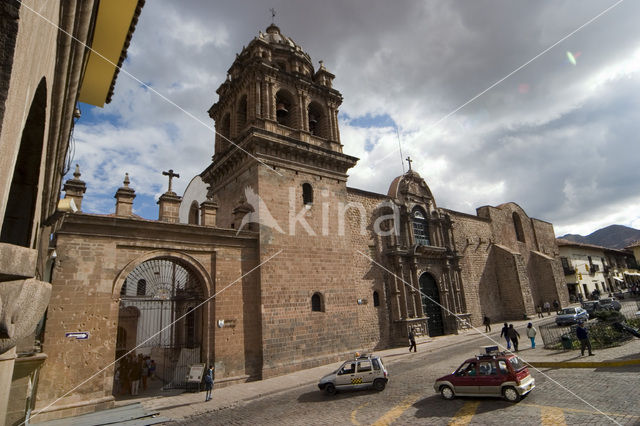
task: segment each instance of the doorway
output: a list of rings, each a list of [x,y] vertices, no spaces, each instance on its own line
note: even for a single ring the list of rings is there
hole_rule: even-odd
[[[444,330],[442,310],[440,303],[439,290],[435,279],[430,273],[424,273],[420,276],[419,280],[423,310],[427,318],[428,331],[430,336],[439,336],[444,334]]]
[[[122,391],[127,392],[126,381],[133,365],[140,362],[141,357],[149,366],[152,360],[155,370],[149,384],[164,389],[185,388],[189,365],[201,362],[203,326],[202,310],[197,308],[204,300],[203,284],[187,263],[181,260],[169,258],[156,258],[144,262],[137,266],[127,277],[120,292],[120,301],[116,350],[116,359],[133,350],[127,358],[119,362]]]

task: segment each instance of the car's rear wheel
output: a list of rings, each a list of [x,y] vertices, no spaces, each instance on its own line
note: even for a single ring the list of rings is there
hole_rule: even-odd
[[[384,380],[380,379],[376,379],[373,384],[373,386],[376,391],[380,391],[384,390],[386,386],[386,382]]]
[[[446,400],[450,400],[452,399],[456,396],[450,386],[444,385],[445,386],[441,386],[440,390],[441,396]]]
[[[516,389],[510,386],[509,387],[505,387],[503,390],[503,395],[504,399],[510,402],[514,403],[519,401],[520,400],[520,396]]]
[[[334,385],[335,384],[329,383],[325,386],[325,390],[327,394],[334,395],[336,394],[336,389]]]

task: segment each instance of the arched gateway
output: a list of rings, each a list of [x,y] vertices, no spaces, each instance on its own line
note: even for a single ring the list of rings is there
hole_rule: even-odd
[[[162,257],[145,261],[134,268],[127,276],[120,291],[120,300],[116,349],[116,360],[133,349],[136,356],[140,354],[155,361],[156,366],[155,377],[161,381],[164,388],[184,387],[189,364],[201,363],[203,353],[203,321],[202,308],[195,308],[205,300],[204,285],[188,263],[181,259]],[[129,362],[120,362],[121,369],[121,384],[125,384]]]

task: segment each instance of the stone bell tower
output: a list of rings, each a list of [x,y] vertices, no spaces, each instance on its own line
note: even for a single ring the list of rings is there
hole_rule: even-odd
[[[220,99],[208,110],[216,128],[215,149],[212,163],[200,176],[209,186],[209,198],[218,198],[217,226],[259,232],[260,262],[268,261],[260,269],[260,288],[254,290],[262,305],[260,337],[262,342],[263,378],[288,371],[292,357],[314,358],[318,363],[334,358],[338,354],[358,348],[357,314],[354,310],[356,298],[350,275],[353,254],[346,237],[339,232],[338,206],[347,204],[347,172],[359,159],[342,153],[337,114],[343,96],[332,87],[334,77],[322,63],[315,69],[309,55],[273,23],[243,48],[228,71],[227,79],[217,90]]]

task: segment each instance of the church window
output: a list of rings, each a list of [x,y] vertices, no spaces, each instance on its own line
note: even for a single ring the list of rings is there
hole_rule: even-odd
[[[429,227],[424,212],[420,209],[415,209],[413,213],[412,223],[413,227],[414,234],[415,244],[425,246],[430,246]]]
[[[303,182],[302,187],[303,205],[311,205],[313,202],[313,189],[310,183],[304,183]]]
[[[379,293],[376,291],[375,291],[373,293],[373,303],[375,307],[381,306],[380,305]]]
[[[513,212],[512,216],[516,235],[517,241],[524,242],[525,242],[525,240],[523,228],[520,216],[517,212]]]
[[[140,279],[137,284],[136,295],[139,296],[143,296],[147,293],[146,292],[147,283],[145,279]]]
[[[316,292],[317,293],[314,293],[311,299],[311,305],[312,311],[317,312],[322,312],[324,311],[324,307],[322,301],[322,296],[320,293]]]
[[[247,95],[243,95],[238,104],[237,115],[237,134],[239,135],[245,127],[247,123]]]
[[[188,220],[188,223],[198,225],[199,223],[199,212],[200,214],[199,207],[197,201],[193,201],[190,208]]]

